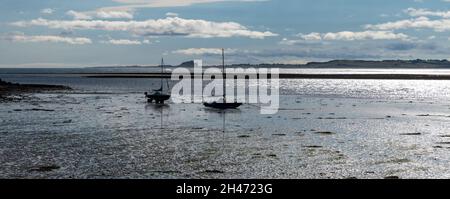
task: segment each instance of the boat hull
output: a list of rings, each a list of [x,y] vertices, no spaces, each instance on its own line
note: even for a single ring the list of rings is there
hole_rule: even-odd
[[[204,103],[205,108],[206,107],[220,109],[235,109],[241,106],[243,104],[241,103],[220,103],[215,102],[211,103]]]
[[[146,95],[147,99],[148,102],[151,103],[154,101],[155,103],[162,104],[166,101],[170,99],[171,96],[169,95],[160,94],[156,95]]]

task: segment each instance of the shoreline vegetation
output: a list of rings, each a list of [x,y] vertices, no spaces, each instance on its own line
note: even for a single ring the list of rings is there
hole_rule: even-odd
[[[24,94],[32,93],[36,93],[52,91],[73,90],[68,86],[56,85],[32,84],[22,84],[7,82],[0,79],[0,102],[9,101],[19,101],[23,98]]]

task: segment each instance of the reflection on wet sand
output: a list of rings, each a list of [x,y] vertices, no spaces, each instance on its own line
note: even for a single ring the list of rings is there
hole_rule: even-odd
[[[5,178],[309,178],[446,178],[450,176],[448,149],[450,140],[447,132],[450,128],[448,94],[450,82],[419,81],[293,80],[284,80],[279,113],[272,115],[261,115],[258,105],[245,104],[237,110],[220,111],[204,107],[200,104],[168,104],[163,106],[146,103],[140,91],[123,91],[144,83],[140,81],[116,80],[105,85],[90,85],[92,79],[84,80],[77,79],[78,84],[90,88],[86,91],[74,85],[75,92],[48,93],[34,94],[17,102],[6,102],[0,106],[0,162],[2,166],[0,177]]]

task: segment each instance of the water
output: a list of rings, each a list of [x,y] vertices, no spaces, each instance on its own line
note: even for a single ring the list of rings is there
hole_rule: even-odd
[[[2,166],[0,177],[5,178],[350,178],[383,178],[389,176],[397,176],[403,178],[450,178],[449,133],[450,105],[449,100],[450,81],[416,80],[322,80],[318,79],[304,80],[281,80],[280,111],[274,115],[260,115],[258,104],[246,104],[238,110],[220,111],[206,108],[199,104],[169,104],[165,106],[147,104],[142,93],[159,85],[159,80],[145,79],[100,79],[61,75],[4,74],[0,75],[4,80],[22,83],[61,84],[73,87],[75,91],[65,92],[34,94],[22,102],[0,104],[0,162]],[[38,171],[43,166],[58,166],[52,171]]]
[[[284,95],[318,96],[344,98],[388,99],[445,100],[449,99],[450,95],[450,81],[436,80],[360,80],[338,79],[284,79],[280,81],[280,93]],[[6,81],[21,83],[38,84],[49,84],[66,85],[71,87],[80,92],[84,92],[121,93],[142,93],[153,88],[158,88],[160,83],[160,79],[126,78],[88,78],[77,75],[62,75],[48,74],[44,75],[28,74],[0,74],[0,77]],[[172,85],[177,82],[171,82]]]

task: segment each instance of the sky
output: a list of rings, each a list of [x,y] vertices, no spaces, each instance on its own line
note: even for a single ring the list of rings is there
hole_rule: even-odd
[[[300,64],[315,61],[327,61],[337,59],[357,59],[372,60],[395,59],[450,59],[450,0],[0,0],[0,67],[78,67],[134,65],[157,65],[163,56],[167,64],[176,65],[188,60],[201,59],[207,64],[220,64],[220,49],[224,48],[226,52],[226,60],[228,64],[246,63],[275,63]]]

